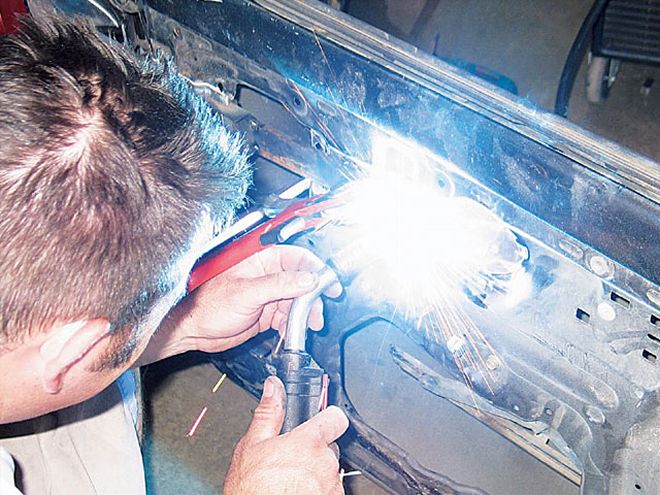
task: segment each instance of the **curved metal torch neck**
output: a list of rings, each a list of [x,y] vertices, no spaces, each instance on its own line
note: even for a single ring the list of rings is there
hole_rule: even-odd
[[[314,302],[318,297],[337,281],[337,277],[334,271],[326,265],[323,269],[318,272],[319,282],[315,290],[309,293],[294,299],[289,314],[284,344],[284,350],[291,351],[305,351],[306,332],[308,327],[308,320],[311,309]]]

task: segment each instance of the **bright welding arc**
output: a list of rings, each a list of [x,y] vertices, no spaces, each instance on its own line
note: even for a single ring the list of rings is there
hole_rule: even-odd
[[[331,213],[338,222],[346,226],[348,242],[335,258],[340,264],[345,263],[360,273],[361,288],[375,300],[391,302],[407,319],[420,321],[420,329],[435,341],[453,342],[454,350],[450,350],[469,384],[470,378],[466,368],[488,371],[478,347],[495,353],[462,308],[466,292],[481,294],[497,286],[497,290],[506,290],[502,283],[520,269],[528,253],[506,224],[488,208],[466,197],[455,197],[454,185],[447,182],[448,174],[439,181],[437,169],[426,159],[429,153],[397,140],[380,138],[374,140],[373,163],[364,169],[361,176],[343,188],[344,202]]]

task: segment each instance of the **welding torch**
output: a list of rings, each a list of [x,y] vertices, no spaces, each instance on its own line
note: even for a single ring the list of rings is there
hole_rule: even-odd
[[[200,260],[193,269],[188,280],[188,291],[191,292],[212,278],[220,274],[256,253],[283,242],[302,232],[320,228],[328,222],[320,216],[321,212],[336,205],[336,200],[326,196],[314,196],[302,199],[295,199],[309,188],[309,181],[303,180],[285,191],[277,198],[259,210],[249,214],[228,230]],[[314,301],[338,280],[333,270],[326,266],[318,273],[319,281],[315,290],[293,300],[284,337],[283,347],[276,364],[277,374],[284,384],[287,398],[285,419],[282,432],[286,433],[315,415],[327,406],[328,378],[325,373],[305,350],[306,335],[309,317]]]
[[[327,407],[328,399],[328,377],[305,349],[308,320],[314,301],[329,288],[338,281],[337,276],[330,267],[326,266],[318,272],[319,282],[315,290],[293,300],[288,318],[283,348],[277,363],[277,375],[284,383],[287,397],[285,417],[282,432],[286,433],[311,418],[319,412]]]

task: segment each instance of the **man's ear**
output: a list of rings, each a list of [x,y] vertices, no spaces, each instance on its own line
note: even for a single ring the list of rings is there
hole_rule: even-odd
[[[109,335],[110,323],[103,319],[94,319],[92,320],[83,320],[55,326],[50,329],[46,338],[39,348],[39,354],[43,364],[42,379],[42,384],[45,391],[52,394],[56,394],[61,390],[64,377],[70,368],[86,356],[104,338]]]

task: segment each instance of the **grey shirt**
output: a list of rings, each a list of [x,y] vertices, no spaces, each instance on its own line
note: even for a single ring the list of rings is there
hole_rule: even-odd
[[[16,465],[15,484],[26,495],[68,495],[72,494],[127,495],[142,495],[146,492],[142,460],[137,430],[139,418],[135,396],[135,380],[125,373],[118,381],[96,396],[78,405],[23,422],[0,426],[0,448],[4,448],[13,458]],[[0,454],[0,495],[5,495],[5,486],[9,486],[11,471],[6,456],[4,464]]]

